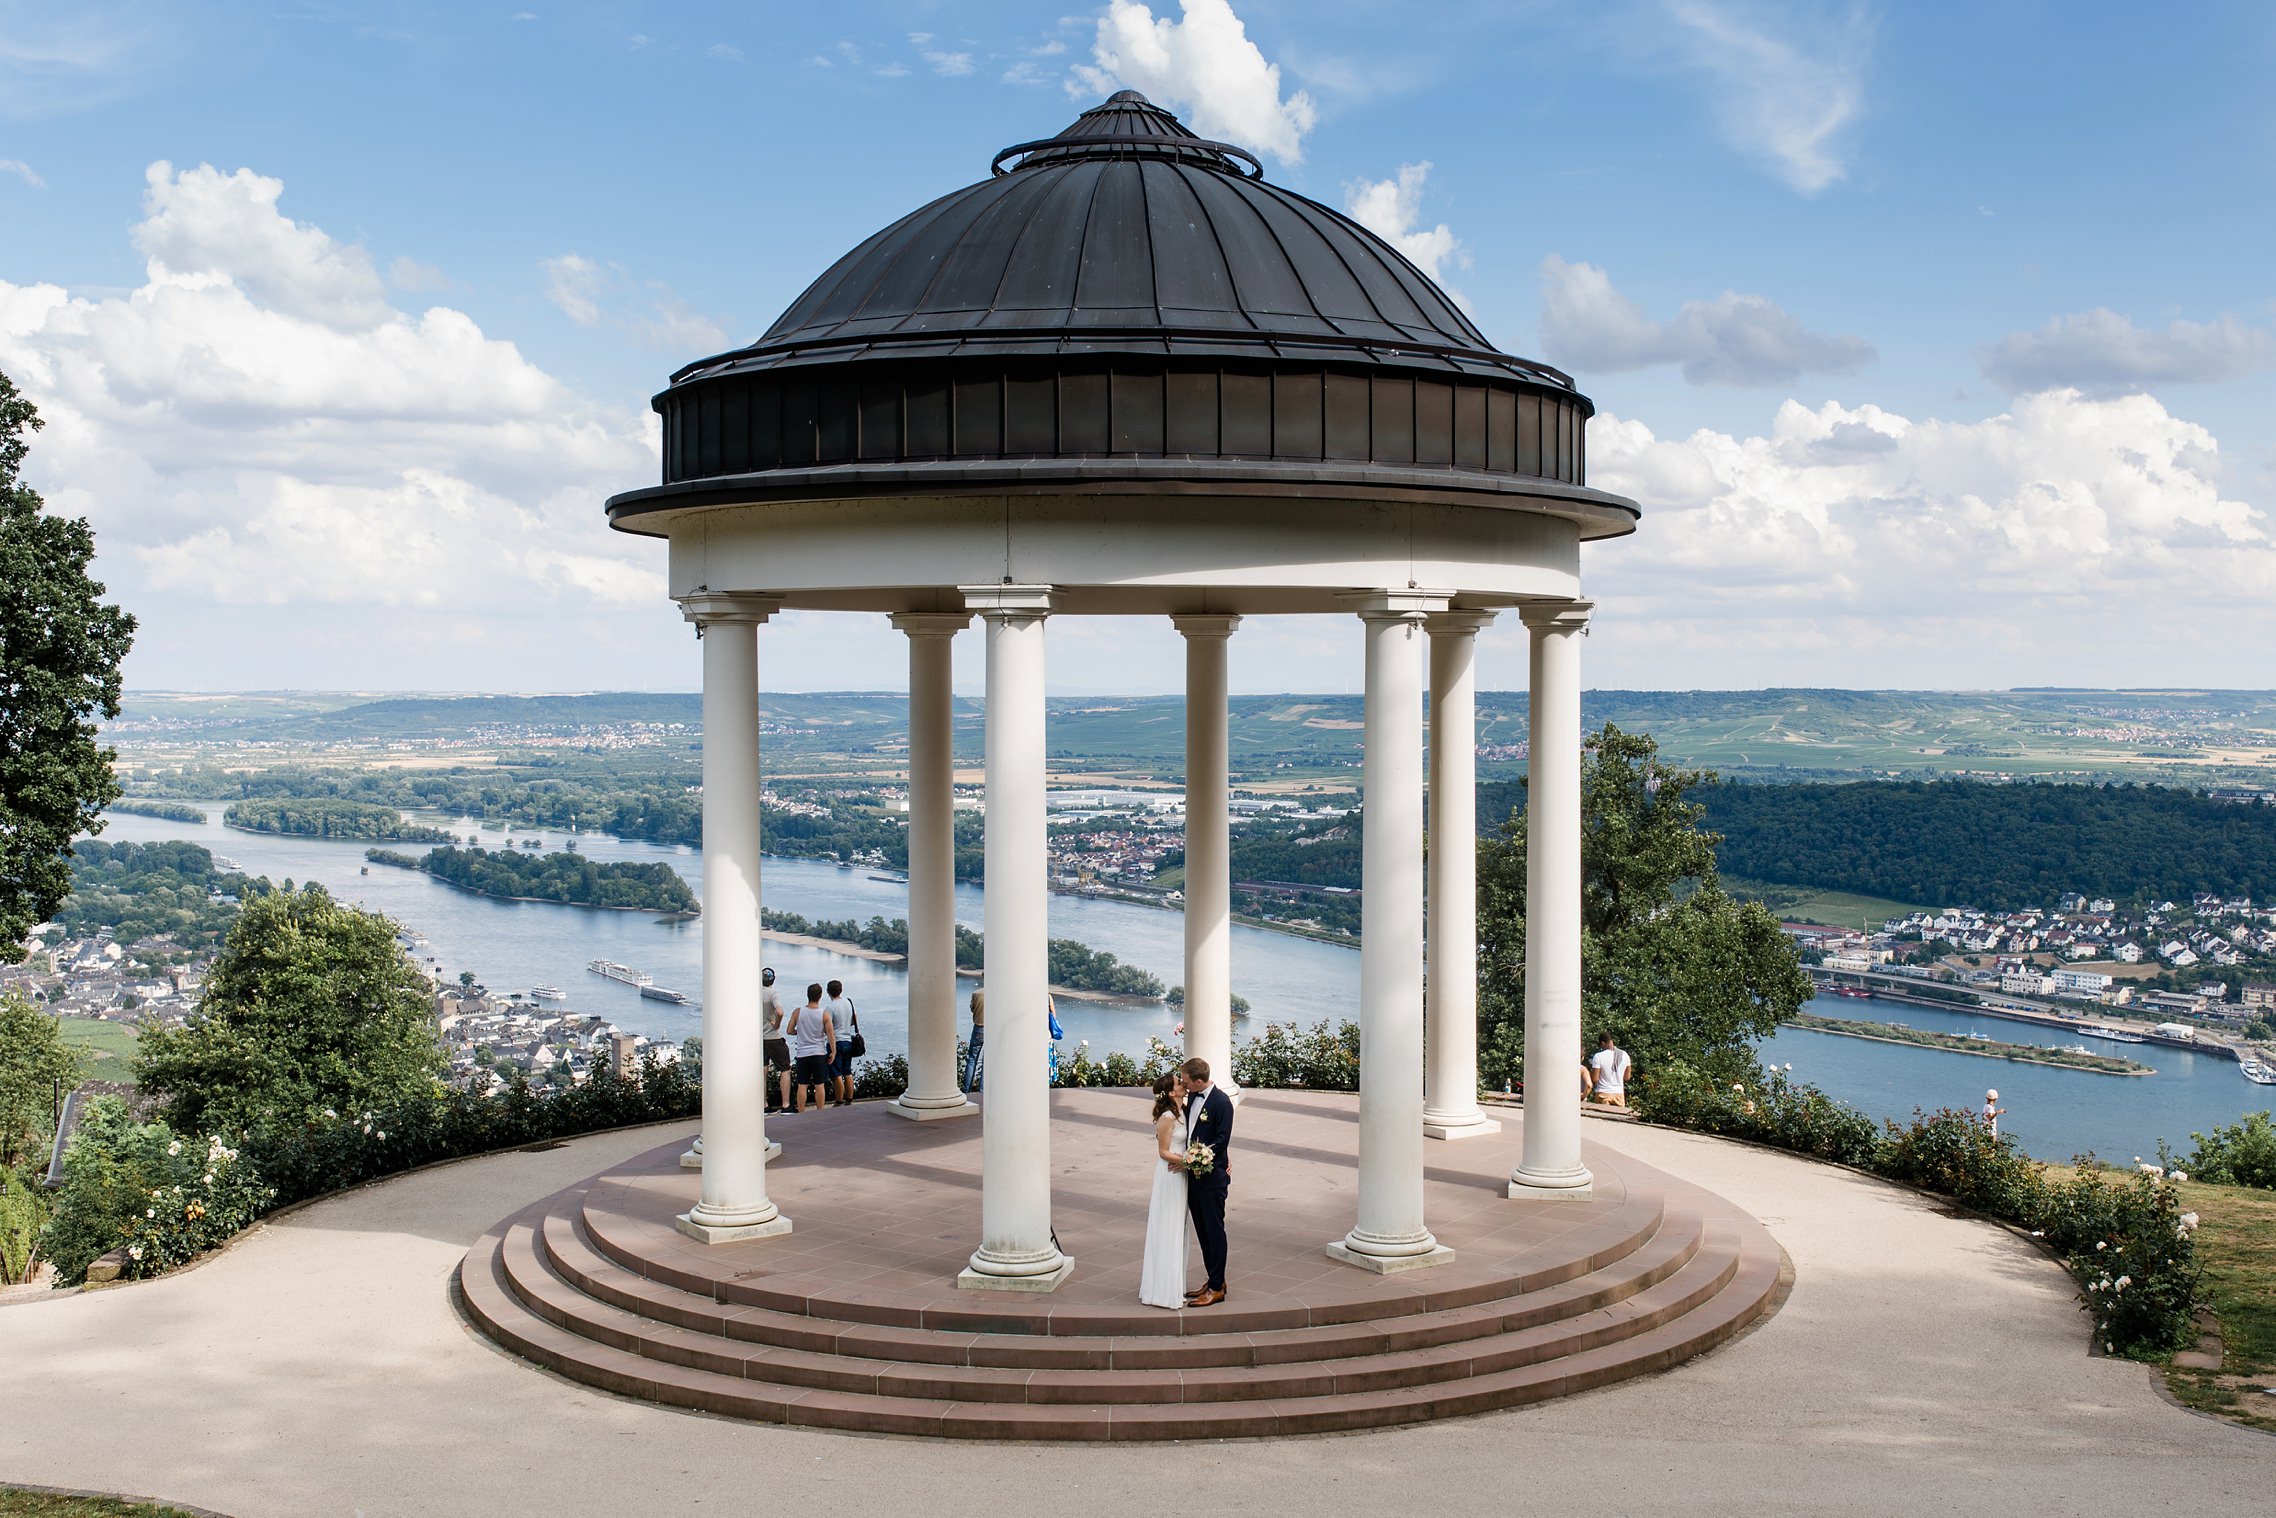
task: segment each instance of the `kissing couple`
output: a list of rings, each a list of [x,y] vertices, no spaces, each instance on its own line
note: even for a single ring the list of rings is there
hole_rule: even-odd
[[[1225,1218],[1234,1109],[1228,1094],[1213,1085],[1208,1062],[1194,1057],[1158,1077],[1154,1083],[1152,1115],[1157,1156],[1145,1239],[1139,1296],[1144,1304],[1169,1309],[1212,1306],[1227,1299]],[[1185,1224],[1189,1217],[1202,1254],[1206,1280],[1199,1290],[1186,1290]]]

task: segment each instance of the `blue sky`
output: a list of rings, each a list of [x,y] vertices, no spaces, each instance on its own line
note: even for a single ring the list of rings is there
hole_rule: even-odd
[[[911,206],[981,176],[997,146],[1049,134],[1112,87],[1138,86],[1205,132],[1260,147],[1272,178],[1363,218],[1440,276],[1504,347],[1570,368],[1599,405],[1591,467],[1646,508],[1638,537],[1589,551],[1600,614],[1586,676],[1600,686],[2263,684],[2276,594],[2271,238],[2276,12],[2264,6],[1969,5],[1312,3],[681,5],[0,4],[0,361],[50,417],[31,464],[35,483],[102,533],[104,573],[145,621],[129,682],[149,687],[687,688],[695,654],[660,588],[660,547],[605,532],[600,497],[653,476],[645,400],[679,361],[751,338],[841,251]],[[770,668],[806,688],[897,685],[899,640],[881,626],[803,617],[769,628]],[[1235,646],[1242,689],[1344,689],[1358,673],[1355,630],[1305,619],[1253,624]],[[1055,623],[1053,683],[1066,690],[1156,690],[1176,651],[1166,626]],[[1488,685],[1523,683],[1515,628],[1488,635]]]

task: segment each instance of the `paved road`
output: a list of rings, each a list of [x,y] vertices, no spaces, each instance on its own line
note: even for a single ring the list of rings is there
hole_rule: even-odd
[[[2142,1367],[2087,1356],[2083,1321],[2063,1272],[1999,1229],[1944,1217],[1914,1196],[1846,1173],[1719,1141],[1608,1123],[1590,1125],[1590,1138],[1718,1190],[1761,1216],[1793,1257],[1798,1281],[1783,1312],[1743,1340],[1668,1374],[1537,1408],[1368,1435],[1175,1447],[967,1446],[749,1426],[624,1402],[535,1372],[472,1335],[449,1306],[446,1285],[463,1249],[517,1206],[656,1144],[654,1128],[450,1167],[324,1203],[265,1228],[217,1261],[174,1279],[0,1308],[0,1356],[10,1396],[0,1424],[0,1480],[159,1494],[245,1518],[363,1515],[891,1512],[909,1508],[1106,1515],[1211,1512],[1829,1514],[2268,1513],[2276,1482],[2276,1439],[2201,1419],[2161,1402]]]

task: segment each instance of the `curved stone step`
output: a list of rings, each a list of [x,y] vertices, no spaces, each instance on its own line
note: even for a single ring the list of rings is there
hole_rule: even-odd
[[[1504,1269],[1460,1261],[1441,1269],[1388,1278],[1397,1289],[1355,1290],[1312,1303],[1230,1301],[1201,1317],[1128,1304],[1108,1306],[957,1292],[946,1285],[928,1301],[814,1284],[810,1278],[742,1277],[688,1270],[653,1245],[654,1226],[593,1198],[597,1182],[578,1207],[583,1236],[599,1253],[646,1280],[731,1308],[751,1308],[783,1317],[959,1334],[1100,1338],[1282,1332],[1420,1316],[1541,1291],[1602,1270],[1652,1240],[1665,1219],[1666,1197],[1657,1189],[1622,1190],[1618,1198],[1596,1202],[1585,1220],[1586,1239],[1551,1251],[1530,1268]]]
[[[1521,1328],[1502,1328],[1498,1315],[1487,1315],[1434,1344],[1397,1348],[1369,1341],[1310,1358],[1199,1367],[1111,1365],[1096,1369],[1041,1369],[881,1359],[872,1344],[853,1354],[752,1345],[645,1317],[586,1294],[556,1266],[527,1220],[516,1220],[498,1246],[508,1288],[534,1313],[559,1327],[618,1349],[720,1374],[819,1389],[984,1401],[1057,1403],[1255,1400],[1373,1390],[1508,1369],[1648,1330],[1700,1304],[1730,1280],[1737,1253],[1730,1243],[1668,1250],[1666,1266],[1588,1292],[1602,1304],[1547,1316],[1546,1321]],[[1163,1377],[1174,1381],[1178,1395],[1169,1398]]]
[[[656,1322],[773,1348],[921,1364],[1064,1370],[1140,1370],[1232,1368],[1416,1350],[1525,1329],[1601,1308],[1655,1285],[1690,1262],[1699,1245],[1697,1218],[1664,1219],[1647,1243],[1583,1277],[1515,1297],[1387,1320],[1257,1332],[1213,1331],[1215,1311],[1194,1315],[1181,1336],[982,1334],[850,1324],[761,1308],[729,1308],[636,1274],[594,1248],[579,1226],[574,1209],[557,1199],[540,1221],[540,1242],[552,1271],[585,1296]]]
[[[1781,1257],[1758,1225],[1722,1221],[1706,1248],[1676,1276],[1608,1310],[1594,1332],[1559,1348],[1517,1342],[1432,1368],[1440,1374],[1419,1381],[1412,1356],[1367,1356],[1328,1391],[1230,1398],[1192,1396],[1194,1376],[1142,1378],[1143,1389],[1165,1395],[1150,1401],[1081,1401],[1073,1385],[1050,1392],[1071,1400],[942,1398],[937,1386],[938,1367],[890,1366],[864,1383],[804,1385],[752,1376],[755,1365],[779,1371],[768,1351],[742,1352],[722,1340],[621,1314],[647,1353],[572,1333],[531,1309],[513,1287],[510,1261],[543,1270],[535,1242],[536,1208],[478,1242],[461,1271],[461,1293],[478,1324],[512,1350],[590,1386],[674,1405],[752,1419],[875,1432],[990,1438],[1173,1439],[1327,1432],[1366,1428],[1515,1406],[1670,1367],[1722,1342],[1761,1314],[1777,1282]],[[710,1365],[682,1363],[666,1354],[718,1345]],[[1092,1377],[1099,1390],[1122,1395],[1116,1378]],[[999,1386],[1022,1377],[996,1372]]]

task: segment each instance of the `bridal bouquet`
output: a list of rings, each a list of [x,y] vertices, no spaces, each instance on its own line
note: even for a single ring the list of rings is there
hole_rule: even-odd
[[[1193,1142],[1185,1152],[1184,1167],[1189,1176],[1207,1175],[1215,1168],[1215,1151],[1211,1145],[1201,1142]]]

